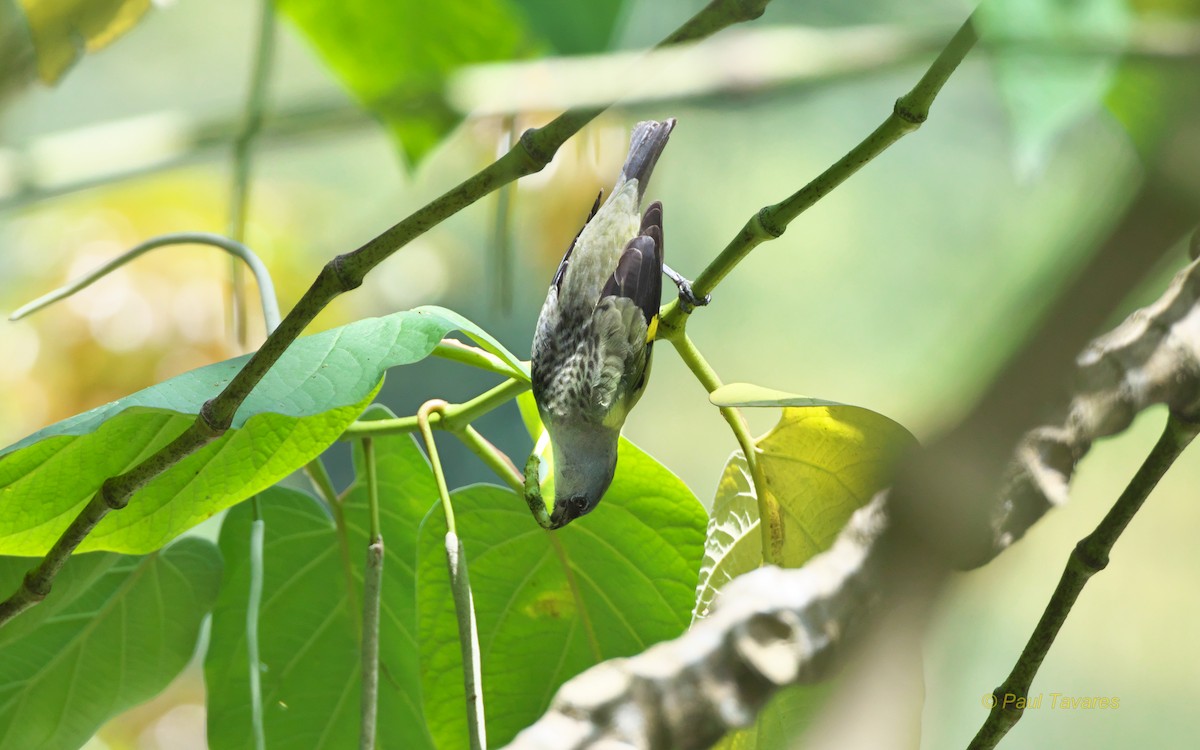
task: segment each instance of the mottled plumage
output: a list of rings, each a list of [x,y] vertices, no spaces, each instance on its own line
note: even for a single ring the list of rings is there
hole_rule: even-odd
[[[649,370],[654,327],[661,300],[663,264],[662,204],[654,201],[642,216],[640,207],[651,173],[676,121],[642,122],[634,128],[630,151],[615,188],[603,205],[593,208],[590,218],[562,259],[554,277],[538,321],[532,353],[533,394],[551,439],[555,469],[555,507],[551,517],[557,528],[593,509],[612,481],[619,433],[628,413],[643,393]]]

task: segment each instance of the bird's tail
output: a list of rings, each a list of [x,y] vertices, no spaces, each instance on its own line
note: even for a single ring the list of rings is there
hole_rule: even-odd
[[[662,121],[640,121],[633,130],[629,152],[617,184],[619,185],[630,179],[637,179],[638,183],[639,203],[644,194],[653,170],[668,140],[676,121],[673,117]]]

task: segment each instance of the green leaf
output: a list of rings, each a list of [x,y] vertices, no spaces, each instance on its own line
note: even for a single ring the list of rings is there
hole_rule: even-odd
[[[784,541],[780,565],[797,568],[817,553],[827,550],[853,512],[887,486],[896,461],[917,442],[910,433],[894,421],[864,408],[844,406],[785,407],[779,422],[770,432],[754,441],[759,450],[759,463],[769,490],[782,511]],[[715,497],[697,595],[695,617],[703,617],[709,610],[719,589],[728,581],[761,565],[763,557],[757,498],[744,456],[737,450],[727,463]]]
[[[1012,121],[1016,140],[1018,173],[1029,175],[1040,170],[1057,140],[1073,125],[1100,109],[1112,80],[1122,48],[1129,36],[1131,16],[1125,0],[986,0],[974,15],[984,44],[990,44],[999,87]]]
[[[0,748],[17,750],[82,746],[107,719],[158,694],[187,665],[194,652],[202,622],[217,595],[222,561],[212,543],[189,538],[145,558],[107,553],[71,557],[45,601],[0,630]],[[1,558],[0,585],[5,591],[15,588],[32,561],[19,558]]]
[[[730,383],[716,389],[709,394],[710,403],[719,407],[732,407],[809,406],[842,406],[839,402],[800,396],[748,383]]]
[[[151,0],[22,0],[18,4],[24,9],[26,22],[36,54],[39,77],[46,84],[55,84],[85,51],[92,52],[103,48],[137,24],[151,5]]]
[[[411,164],[415,164],[457,124],[459,117],[442,98],[446,78],[461,65],[514,58],[527,47],[525,31],[513,9],[502,0],[444,0],[432,3],[419,0],[348,0],[342,3],[319,0],[279,0],[279,10],[289,17],[314,46],[340,80],[365,107],[381,119],[398,140]]]
[[[710,400],[720,406],[772,406],[798,404],[784,408],[780,421],[768,434],[755,440],[766,485],[779,506],[783,520],[784,542],[779,565],[798,568],[815,555],[829,548],[853,512],[887,486],[896,463],[916,441],[901,425],[871,410],[803,397],[747,384],[731,384],[711,393]],[[737,450],[727,463],[716,492],[696,598],[695,620],[708,614],[721,588],[731,580],[764,564],[757,494],[744,455]],[[723,750],[772,750],[788,748],[823,703],[829,686],[793,688],[777,696],[760,715],[753,727],[729,735],[717,746]]]
[[[622,440],[614,483],[595,512],[557,532],[544,531],[533,522],[522,498],[504,488],[481,485],[458,490],[452,495],[458,533],[465,546],[478,621],[488,741],[500,747],[545,711],[555,690],[567,679],[604,659],[639,653],[653,643],[678,636],[687,626],[703,544],[705,512],[688,488],[674,475],[628,441]],[[467,747],[460,647],[444,552],[445,521],[441,509],[434,508],[422,524],[418,560],[418,599],[425,711],[438,748],[448,750]]]
[[[139,553],[152,551],[194,525],[268,487],[315,458],[360,414],[380,387],[385,369],[422,360],[446,333],[469,322],[440,308],[424,308],[357,322],[297,340],[254,389],[238,411],[230,431],[160,475],[134,494],[127,508],[104,519],[78,549]],[[246,356],[194,370],[119,400],[48,427],[0,451],[0,554],[43,555],[106,479],[134,467],[185,430],[206,400],[217,395],[248,360]]]
[[[559,0],[511,0],[522,12],[529,27],[544,39],[548,40],[556,52],[566,55],[589,54],[606,51],[610,46],[623,4],[623,0],[590,0],[586,2],[563,2]]]
[[[359,734],[361,665],[362,573],[366,555],[368,522],[365,484],[357,479],[342,504],[346,531],[343,539],[329,515],[308,495],[275,487],[262,495],[266,551],[264,600],[260,615],[260,651],[265,732],[268,746],[312,749],[356,747]],[[421,711],[415,601],[415,547],[419,523],[437,496],[429,466],[409,435],[374,437],[385,553],[381,622],[378,748],[434,748]],[[244,631],[249,574],[248,547],[251,513],[245,504],[231,512],[223,525],[220,544],[228,565],[213,619],[212,636],[205,667],[208,696],[208,740],[214,750],[254,747],[249,708],[249,686]],[[356,463],[362,476],[361,456],[356,446]]]
[[[513,377],[529,382],[530,378],[530,363],[522,360],[507,349],[494,337],[474,323],[457,313],[444,308],[430,306],[416,309],[427,310],[450,322],[459,330],[486,351],[496,356],[511,368]]]

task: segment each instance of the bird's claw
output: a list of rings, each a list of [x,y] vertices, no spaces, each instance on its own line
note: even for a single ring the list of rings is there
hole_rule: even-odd
[[[691,282],[668,266],[664,265],[663,271],[679,289],[679,305],[684,312],[689,314],[698,306],[706,306],[711,300],[711,295],[706,295],[702,298],[696,297]]]
[[[711,294],[707,294],[702,298],[697,297],[693,291],[691,283],[685,280],[678,284],[679,292],[679,303],[684,312],[690,314],[696,307],[708,305],[711,301]]]

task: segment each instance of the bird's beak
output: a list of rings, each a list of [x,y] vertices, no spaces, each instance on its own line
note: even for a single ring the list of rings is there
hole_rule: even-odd
[[[552,530],[560,529],[565,526],[577,517],[571,511],[570,504],[564,503],[556,503],[554,508],[550,516],[551,525],[548,527]]]

